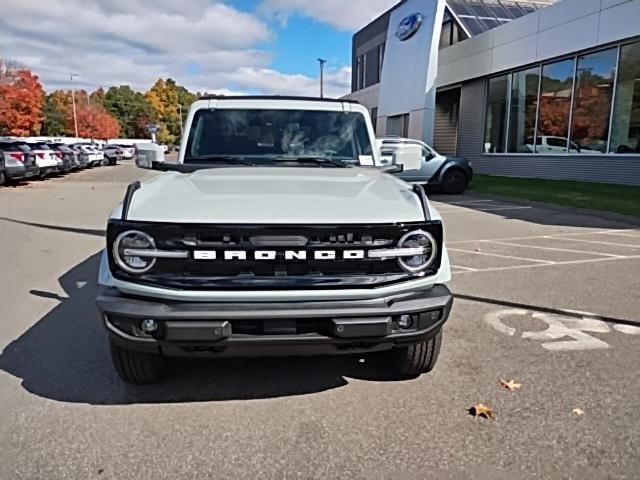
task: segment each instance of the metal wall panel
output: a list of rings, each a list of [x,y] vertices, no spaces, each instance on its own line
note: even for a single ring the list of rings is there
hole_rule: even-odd
[[[640,155],[559,155],[553,156],[531,155],[486,155],[482,153],[484,122],[484,110],[486,90],[486,78],[465,82],[461,87],[458,144],[458,154],[472,162],[475,173],[506,176],[586,181],[635,185],[640,185]]]

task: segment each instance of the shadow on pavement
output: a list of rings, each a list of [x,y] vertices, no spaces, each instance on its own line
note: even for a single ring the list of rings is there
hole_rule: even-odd
[[[506,219],[515,219],[535,224],[553,226],[562,226],[605,229],[634,229],[639,227],[622,219],[607,218],[607,213],[603,211],[600,217],[596,212],[583,212],[578,209],[554,205],[548,205],[529,204],[524,200],[494,199],[493,197],[476,194],[472,195],[453,195],[429,194],[429,199],[439,203],[450,205],[456,207],[493,215]],[[530,205],[532,208],[521,208]]]
[[[22,386],[28,391],[38,396],[59,401],[107,405],[143,403],[190,402],[222,400],[246,400],[306,394],[341,387],[348,383],[345,377],[385,381],[379,360],[374,357],[361,364],[356,356],[297,358],[220,359],[203,360],[171,359],[169,375],[161,384],[147,386],[133,386],[123,383],[112,368],[106,333],[94,303],[99,287],[96,280],[100,257],[99,253],[90,257],[61,276],[59,280],[68,298],[47,292],[32,290],[31,295],[57,300],[61,302],[17,339],[8,345],[0,355],[0,369],[22,380]]]
[[[93,236],[103,237],[106,235],[106,231],[101,229],[89,229],[83,228],[62,226],[38,223],[31,222],[13,219],[4,217],[0,217],[0,220],[13,223],[50,230],[81,234]]]

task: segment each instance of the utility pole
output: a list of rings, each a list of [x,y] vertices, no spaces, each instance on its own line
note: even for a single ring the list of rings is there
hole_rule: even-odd
[[[324,65],[326,64],[327,60],[320,58],[316,59],[318,60],[320,67],[320,98],[324,98]]]
[[[75,99],[73,87],[73,79],[79,75],[77,74],[71,73],[70,76],[71,85],[72,103],[74,122],[75,130],[76,144],[78,141],[78,127],[77,120],[75,103]]]

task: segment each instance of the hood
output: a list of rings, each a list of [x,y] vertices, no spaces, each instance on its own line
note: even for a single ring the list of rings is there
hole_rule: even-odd
[[[409,185],[394,177],[372,168],[346,168],[342,169],[290,167],[236,167],[201,170],[191,174],[165,173],[146,183],[134,194],[128,215],[131,221],[190,223],[261,224],[367,224],[424,221],[425,217],[420,201]],[[120,215],[117,208],[113,216]]]

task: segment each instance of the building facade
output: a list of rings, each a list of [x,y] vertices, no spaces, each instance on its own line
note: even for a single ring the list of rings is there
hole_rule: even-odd
[[[348,97],[359,101],[370,109],[379,135],[400,135],[425,140],[442,153],[462,156],[472,161],[477,173],[640,185],[640,0],[563,0],[559,1],[469,0],[405,0],[354,35],[352,92]]]

